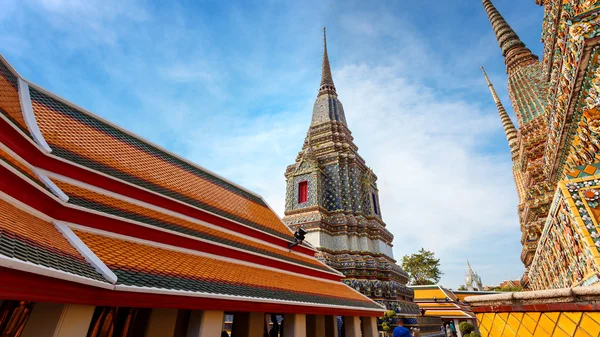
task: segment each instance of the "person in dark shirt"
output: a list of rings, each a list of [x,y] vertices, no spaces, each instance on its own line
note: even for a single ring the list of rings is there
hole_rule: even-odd
[[[399,319],[397,324],[399,325],[393,330],[393,337],[412,337],[410,330],[405,327],[403,322],[402,319]]]

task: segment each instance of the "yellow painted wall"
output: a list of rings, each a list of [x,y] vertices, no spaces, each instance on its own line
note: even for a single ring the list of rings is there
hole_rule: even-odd
[[[600,337],[600,312],[509,312],[502,313],[480,313],[476,314],[479,327],[482,337],[511,337],[515,336],[522,337],[554,336],[569,337]]]

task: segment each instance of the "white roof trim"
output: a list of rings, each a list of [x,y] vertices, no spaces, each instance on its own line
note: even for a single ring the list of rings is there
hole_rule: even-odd
[[[59,221],[53,221],[54,225],[57,229],[69,242],[84,258],[88,263],[93,266],[96,271],[100,273],[103,277],[111,283],[114,284],[116,283],[118,278],[87,246],[83,243],[79,237],[78,238],[69,227],[63,223]]]
[[[47,153],[51,153],[52,150],[45,140],[38,126],[33,110],[28,83],[19,77],[18,80],[18,90],[21,109],[25,122],[30,132],[32,137],[37,144]]]
[[[20,177],[25,181],[31,181],[30,185],[37,189],[38,190],[47,195],[55,200],[60,202],[60,200],[57,196],[45,189],[36,182],[30,180],[32,179],[28,177],[15,168],[10,165],[2,160],[0,160],[0,166],[4,167],[16,175]],[[33,167],[32,170],[33,172]]]
[[[0,118],[2,119],[10,126],[15,130],[25,139],[30,143],[37,148],[39,148],[39,145],[32,140],[30,136],[25,134],[20,128],[15,125],[14,124],[13,122],[8,119],[2,114],[0,114]]]
[[[167,250],[208,258],[231,263],[260,269],[269,270],[274,272],[286,274],[298,277],[320,281],[335,284],[341,284],[342,282],[312,276],[272,267],[266,266],[251,262],[231,258],[217,255],[211,253],[198,251],[157,242],[141,239],[106,231],[77,224],[65,222],[62,222],[71,228],[111,238],[140,244]]]
[[[21,77],[19,74],[6,59],[1,53],[0,56],[0,62],[4,64],[15,77],[19,78]]]
[[[55,185],[53,181],[51,180],[43,173],[38,169],[34,167],[30,167],[34,173],[44,184],[44,185],[62,201],[66,203],[67,201],[68,203],[69,198],[59,187]]]
[[[46,267],[29,262],[0,255],[0,267],[4,267],[31,273],[78,283],[102,288],[114,290],[114,286],[110,284],[87,278],[59,270]]]
[[[33,169],[33,166],[26,161],[21,157],[13,151],[3,143],[0,143],[0,149],[6,152],[12,157],[25,166],[31,169]]]
[[[383,313],[384,309],[380,309],[334,305],[309,302],[292,301],[268,298],[253,297],[229,295],[210,293],[195,292],[191,291],[173,290],[156,288],[120,285],[115,286],[115,290],[120,291],[161,294],[181,296],[196,297],[218,299],[240,301],[250,302],[269,303],[307,306],[324,308],[341,309],[365,311],[378,312]]]

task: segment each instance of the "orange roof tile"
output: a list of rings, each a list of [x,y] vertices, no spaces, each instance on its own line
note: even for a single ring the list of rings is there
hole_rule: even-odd
[[[15,168],[22,173],[39,184],[43,187],[46,188],[45,186],[34,173],[31,169],[15,158],[7,152],[0,148],[0,159],[7,163],[11,166]]]
[[[39,265],[102,281],[105,281],[85,260],[56,229],[53,224],[38,218],[0,199],[0,254],[7,257],[29,262]]]
[[[135,286],[220,294],[238,296],[269,298],[294,301],[373,308],[380,309],[375,303],[340,282],[326,281],[271,270],[173,250],[112,238],[75,229],[75,233],[118,277],[117,284]]]
[[[29,133],[21,111],[20,102],[18,95],[18,89],[17,79],[5,65],[4,65],[0,59],[0,113],[2,113],[15,123],[15,124],[29,136]]]
[[[77,205],[124,218],[141,222],[149,225],[176,231],[185,234],[190,235],[253,252],[291,262],[302,264],[323,270],[330,271],[330,269],[313,257],[293,253],[251,240],[224,232],[201,224],[189,221],[148,208],[118,199],[58,180],[51,179],[59,188],[69,196],[69,202]]]
[[[42,134],[53,149],[54,154],[137,185],[201,208],[250,225],[259,229],[287,238],[291,238],[291,233],[274,212],[268,208],[260,198],[197,167],[191,165],[167,153],[148,143],[123,132],[97,119],[46,95],[33,87],[30,87],[34,111]]]

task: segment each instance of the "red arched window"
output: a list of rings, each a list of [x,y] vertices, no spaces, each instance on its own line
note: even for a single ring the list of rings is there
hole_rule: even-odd
[[[307,181],[303,181],[298,183],[298,203],[304,203],[308,201],[308,183]]]

